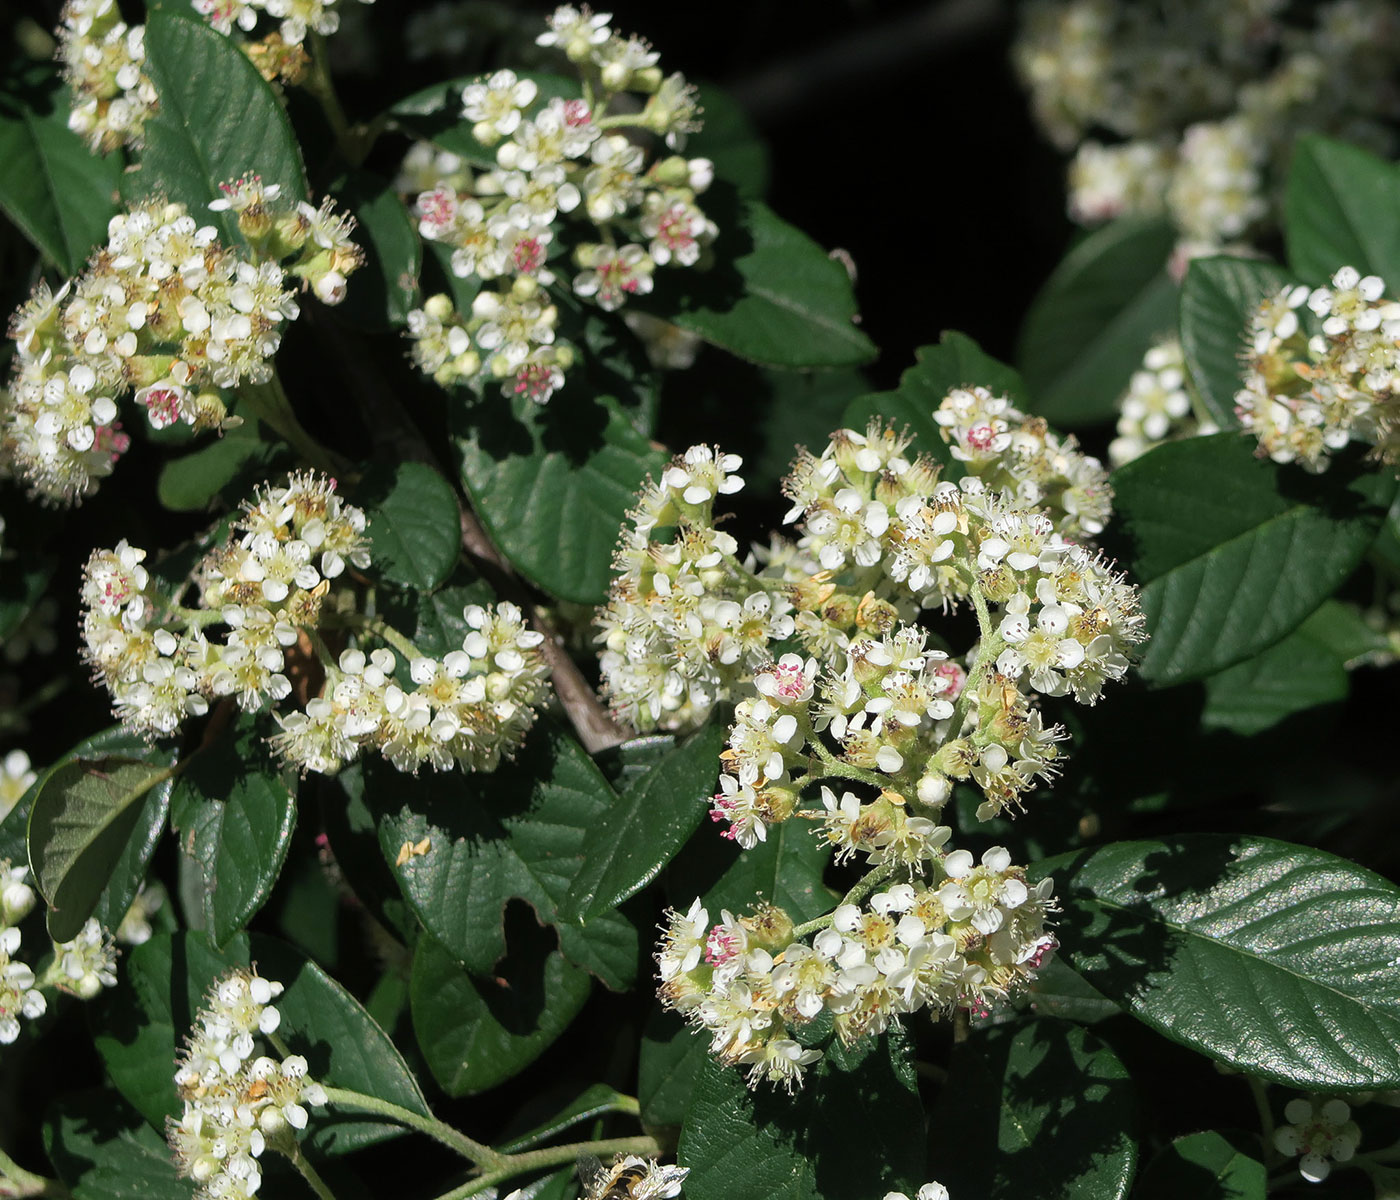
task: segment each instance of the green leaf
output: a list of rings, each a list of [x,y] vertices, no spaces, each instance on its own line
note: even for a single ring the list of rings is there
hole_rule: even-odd
[[[120,863],[138,864],[143,875],[169,808],[173,754],[154,751],[132,737],[129,752],[68,759],[48,772],[35,796],[28,823],[29,860],[37,884],[49,907],[47,923],[50,936],[59,943],[75,938],[94,911]]]
[[[490,977],[471,974],[432,936],[419,937],[414,954],[411,997],[414,1029],[420,1049],[436,1081],[448,1095],[456,1097],[479,1093],[506,1081],[534,1061],[560,1036],[584,1005],[591,989],[591,976],[549,947],[553,939],[536,925],[534,930],[519,929],[521,945],[512,945],[506,960],[494,967]]]
[[[195,17],[169,9],[153,9],[145,27],[146,71],[159,93],[159,110],[145,125],[145,143],[138,168],[122,178],[122,195],[131,203],[157,194],[184,204],[198,223],[215,225],[225,246],[240,244],[243,239],[230,212],[210,212],[207,205],[220,197],[219,185],[250,172],[259,175],[265,184],[281,186],[281,201],[307,200],[307,186],[299,149],[289,121],[277,97],[235,41]]]
[[[893,1032],[852,1053],[835,1044],[824,1060],[808,1069],[806,1084],[792,1097],[766,1083],[753,1091],[746,1087],[742,1070],[708,1061],[700,1074],[681,1133],[676,1161],[691,1170],[684,1189],[689,1200],[815,1200],[819,1198],[878,1196],[893,1188],[911,1195],[924,1180],[923,1114],[912,1077],[901,1061],[904,1040]]]
[[[741,851],[731,843],[723,843],[725,850],[733,856],[732,864],[703,896],[706,907],[713,913],[725,908],[737,913],[748,910],[754,903],[763,900],[786,909],[794,921],[800,923],[828,912],[833,907],[834,895],[823,883],[823,873],[831,854],[831,846],[813,836],[806,822],[793,820],[771,828],[765,841],[750,850]]]
[[[1127,1195],[1136,1165],[1136,1097],[1132,1082],[1118,1057],[1092,1034],[1077,1026],[1041,1019],[1021,1026],[983,1029],[955,1047],[950,1074],[931,1119],[934,1147],[930,1172],[954,1194],[1005,1200],[1033,1195],[1042,1200],[1116,1200]]]
[[[1033,875],[1054,874],[1063,911],[1057,923],[1064,956],[1093,986],[1166,1037],[1251,1074],[1303,1089],[1327,1091],[1393,1087],[1400,1083],[1400,994],[1394,986],[1396,945],[1400,943],[1400,889],[1376,874],[1322,851],[1251,835],[1204,834],[1119,843],[1035,865]]]
[[[688,158],[703,157],[713,161],[716,176],[733,184],[741,198],[761,199],[767,190],[770,176],[770,164],[767,146],[746,112],[728,92],[715,84],[698,84],[702,121],[701,129],[687,138],[683,151]]]
[[[20,559],[24,565],[7,563],[3,574],[0,578],[0,646],[15,634],[45,594],[54,571],[54,561],[25,555]]]
[[[921,347],[916,352],[916,364],[903,373],[897,390],[858,397],[847,407],[843,425],[862,432],[873,418],[906,430],[913,436],[913,449],[930,455],[948,465],[952,460],[933,414],[950,391],[977,384],[1009,398],[1023,410],[1029,402],[1019,373],[988,355],[972,339],[957,331],[944,331],[938,344]]]
[[[1337,626],[1349,623],[1356,610],[1336,601],[1326,602],[1286,638],[1255,657],[1205,679],[1205,703],[1200,719],[1204,729],[1222,729],[1244,736],[1255,735],[1302,711],[1345,699],[1349,692],[1346,656],[1333,647],[1334,637],[1350,644],[1350,629]]]
[[[205,510],[216,496],[236,480],[251,475],[266,476],[264,469],[277,454],[277,447],[261,438],[259,421],[249,419],[219,438],[189,453],[163,462],[157,484],[157,495],[163,507],[176,512],[196,512]]]
[[[1384,277],[1392,290],[1400,281],[1400,223],[1383,215],[1400,212],[1400,172],[1391,164],[1358,147],[1316,136],[1300,137],[1293,153],[1285,206],[1286,244],[1290,266],[1304,279],[1317,284],[1328,280],[1340,266],[1351,265],[1363,274],[1374,273]]]
[[[187,1200],[194,1195],[194,1183],[177,1177],[174,1159],[164,1137],[111,1092],[85,1092],[66,1095],[44,1121],[43,1136],[45,1151],[75,1200]]]
[[[1260,302],[1296,279],[1280,267],[1259,260],[1218,257],[1193,260],[1188,269],[1179,298],[1180,341],[1191,379],[1211,420],[1222,429],[1238,428],[1239,422],[1235,414],[1235,396],[1242,386],[1241,356],[1247,347],[1249,324]]]
[[[178,1115],[181,1106],[173,1082],[175,1058],[211,984],[229,968],[256,961],[261,975],[283,983],[286,990],[276,1003],[282,1018],[278,1033],[296,1051],[307,1056],[312,1076],[323,1083],[373,1095],[426,1115],[428,1107],[414,1078],[390,1039],[348,992],[293,948],[269,938],[239,934],[220,952],[200,933],[160,934],[129,952],[119,983],[90,1006],[90,1018],[96,1046],[115,1085],[152,1125],[162,1129],[167,1115]],[[307,1142],[313,1151],[327,1155],[347,1153],[401,1134],[402,1128],[356,1115],[343,1115],[327,1110],[313,1114]]]
[[[461,94],[464,88],[473,83],[486,81],[490,75],[471,75],[440,82],[415,92],[394,104],[388,112],[395,126],[410,135],[433,142],[440,147],[457,155],[473,166],[485,170],[497,170],[495,149],[482,144],[472,134],[473,123],[463,118]],[[581,83],[575,78],[528,70],[515,70],[516,77],[533,81],[537,87],[537,98],[523,110],[531,118],[554,98],[572,99],[582,96]]]
[[[380,846],[412,908],[426,929],[471,972],[489,974],[506,950],[504,915],[509,900],[524,899],[542,922],[556,926],[561,951],[569,961],[590,971],[615,990],[626,987],[636,973],[637,931],[622,915],[610,911],[581,925],[560,920],[557,909],[584,863],[583,849],[587,835],[616,801],[615,794],[578,744],[545,720],[532,732],[515,763],[504,764],[491,774],[407,777],[374,759],[364,764],[365,800],[379,816]],[[427,839],[424,853],[415,851]]]
[[[352,212],[357,222],[355,240],[366,252],[366,261],[359,269],[335,315],[356,327],[377,331],[405,325],[409,311],[419,304],[418,280],[422,264],[422,242],[404,204],[390,182],[367,172],[356,172],[332,185],[331,191],[338,201]]]
[[[198,756],[176,782],[171,803],[171,825],[180,832],[182,852],[203,872],[202,907],[205,929],[217,945],[223,945],[258,911],[275,885],[289,850],[296,819],[296,793],[269,755],[253,719],[243,715],[234,731]]]
[[[589,1086],[573,1101],[549,1119],[524,1133],[499,1144],[499,1149],[506,1153],[515,1153],[538,1146],[547,1141],[554,1140],[563,1132],[583,1122],[612,1113],[625,1113],[635,1116],[637,1112],[636,1099],[624,1095],[606,1084],[597,1083]]]
[[[650,1127],[680,1125],[707,1059],[708,1038],[683,1022],[678,1014],[653,1006],[644,1028],[639,1049],[637,1095],[644,1124]]]
[[[858,369],[802,372],[772,369],[762,370],[760,376],[768,392],[766,403],[755,421],[761,441],[761,451],[745,457],[743,476],[748,487],[761,495],[777,493],[781,479],[789,472],[799,447],[810,447],[817,453],[833,432],[845,425],[845,413],[853,397],[863,395],[868,389],[868,382]]]
[[[91,154],[81,138],[67,127],[70,105],[67,91],[54,67],[34,65],[16,69],[0,86],[0,160],[6,167],[0,174],[0,210],[69,278],[79,272],[92,249],[106,240],[107,223],[116,210],[115,197],[122,172],[122,159],[118,153],[103,158]]]
[[[1267,1193],[1267,1171],[1261,1159],[1259,1136],[1237,1132],[1204,1131],[1179,1137],[1155,1156],[1142,1174],[1136,1195],[1142,1200],[1177,1200],[1185,1195],[1198,1200],[1265,1200]]]
[[[671,752],[642,777],[629,785],[614,805],[588,835],[583,846],[584,866],[574,878],[559,908],[561,920],[587,919],[616,907],[654,879],[697,828],[710,806],[719,773],[719,754],[725,743],[725,728],[714,723],[695,734],[685,745]]]
[[[558,396],[563,403],[540,407],[524,396],[510,401],[491,395],[480,403],[481,415],[459,441],[463,480],[476,510],[496,545],[523,575],[558,598],[588,605],[604,603],[610,583],[612,555],[625,519],[647,475],[659,475],[668,458],[635,428],[613,396],[579,397]]]
[[[1034,300],[1021,330],[1017,359],[1033,400],[1032,411],[1055,423],[1073,427],[1109,422],[1116,416],[1118,400],[1151,344],[1176,328],[1176,288],[1165,269],[1177,235],[1165,220],[1122,217],[1080,241],[1061,262]]]
[[[1058,957],[1052,957],[1038,972],[1029,992],[1029,1007],[1038,1014],[1085,1024],[1092,1024],[1122,1012],[1120,1006],[1104,996]]]
[[[415,622],[414,643],[426,654],[442,659],[450,651],[462,648],[463,640],[470,630],[463,614],[469,605],[487,605],[497,599],[487,584],[478,578],[467,582],[452,582],[469,579],[469,571],[460,565],[445,585],[432,592],[422,592],[415,595],[416,605],[410,619]]]
[[[456,564],[460,553],[461,527],[456,496],[449,484],[431,467],[416,461],[397,464],[388,493],[369,506],[368,535],[374,567],[388,580],[421,590],[429,590],[444,582]]]
[[[843,266],[829,258],[817,243],[758,201],[746,201],[733,213],[713,191],[701,199],[721,230],[714,246],[717,263],[707,272],[672,272],[658,282],[656,293],[636,305],[692,332],[708,342],[751,362],[785,368],[855,366],[875,359],[878,350],[854,322],[858,314],[850,280]]]
[[[1349,577],[1374,539],[1397,487],[1393,475],[1357,470],[1354,460],[1336,463],[1328,473],[1317,477],[1255,457],[1245,436],[1225,433],[1162,445],[1113,474],[1117,526],[1125,543],[1119,559],[1141,587],[1150,640],[1138,669],[1154,684],[1173,684],[1207,675],[1248,659],[1284,638]]]

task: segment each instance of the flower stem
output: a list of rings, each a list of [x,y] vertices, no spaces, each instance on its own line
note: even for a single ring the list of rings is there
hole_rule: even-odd
[[[1274,1146],[1275,1123],[1264,1084],[1258,1079],[1246,1076],[1246,1080],[1254,1100],[1260,1121],[1265,1163],[1269,1165],[1282,1161],[1282,1157]]]
[[[471,1138],[434,1117],[424,1115],[369,1095],[334,1087],[326,1087],[327,1100],[331,1104],[381,1116],[431,1137],[460,1154],[478,1166],[490,1170],[498,1170],[515,1158],[528,1156],[506,1156]]]
[[[342,614],[328,614],[327,625],[340,625],[370,634],[379,638],[392,646],[410,662],[418,658],[426,657],[409,638],[380,618],[357,613],[344,613]]]
[[[837,758],[817,737],[813,736],[808,740],[822,768],[819,772],[814,764],[810,774],[812,778],[836,776],[863,782],[882,790],[889,787],[892,780],[875,772],[848,764]]]
[[[858,903],[895,874],[897,868],[895,863],[887,862],[866,874],[842,898],[837,907]],[[830,925],[834,915],[834,912],[799,925],[793,931],[794,938],[804,937]]]
[[[554,1146],[504,1157],[498,1164],[484,1174],[439,1197],[438,1200],[465,1200],[517,1175],[546,1168],[573,1164],[580,1156],[590,1155],[603,1159],[620,1154],[634,1154],[642,1156],[656,1156],[662,1152],[662,1146],[652,1136],[638,1136]]]
[[[67,1188],[61,1181],[36,1174],[21,1167],[1,1149],[0,1152],[0,1196],[27,1197],[46,1197],[65,1198],[70,1194]]]
[[[960,734],[971,699],[975,696],[985,675],[1004,647],[1004,640],[994,626],[985,595],[977,582],[974,573],[970,588],[970,595],[978,621],[980,637],[976,657],[969,667],[963,690],[955,703],[953,717],[949,727],[954,737]]]
[[[339,473],[343,465],[333,453],[321,445],[302,427],[295,414],[280,378],[275,371],[270,380],[262,384],[244,383],[238,387],[239,397],[246,402],[255,416],[266,424],[285,441],[309,464],[315,468],[333,474]]]
[[[287,1157],[306,1182],[311,1189],[320,1200],[335,1200],[334,1194],[319,1174],[301,1152],[300,1147],[294,1142]]]

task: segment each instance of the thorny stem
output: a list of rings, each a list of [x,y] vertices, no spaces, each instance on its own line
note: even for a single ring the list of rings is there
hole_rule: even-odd
[[[836,907],[858,903],[895,874],[897,868],[895,863],[887,862],[867,874],[848,891]],[[829,926],[834,916],[834,911],[793,928],[794,939],[805,937]]]
[[[1,1149],[0,1151],[0,1197],[43,1197],[66,1198],[70,1194],[67,1188],[61,1181],[36,1174],[21,1167]]]
[[[312,437],[299,423],[276,369],[269,381],[261,384],[243,383],[238,388],[239,395],[249,406],[257,418],[266,424],[285,441],[312,467],[334,475],[342,472],[342,465],[336,456]]]
[[[286,1156],[320,1200],[335,1200],[334,1195],[326,1183],[302,1153],[298,1144],[293,1141],[291,1148]]]
[[[369,1095],[334,1087],[325,1087],[327,1099],[330,1104],[379,1115],[429,1136],[457,1152],[479,1167],[490,1170],[499,1170],[514,1159],[528,1156],[505,1156],[439,1120]]]
[[[642,1135],[631,1137],[568,1144],[507,1156],[495,1168],[441,1196],[437,1200],[465,1200],[515,1176],[532,1171],[574,1163],[581,1155],[592,1155],[602,1159],[620,1154],[634,1154],[645,1157],[660,1155],[664,1149],[654,1137]]]

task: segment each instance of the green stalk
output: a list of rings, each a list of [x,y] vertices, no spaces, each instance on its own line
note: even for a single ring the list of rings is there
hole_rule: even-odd
[[[863,877],[844,896],[836,907],[858,903],[873,892],[896,873],[897,865],[891,862],[886,862]],[[802,938],[827,927],[831,924],[834,914],[833,912],[799,925],[793,930],[793,938]]]
[[[436,1118],[424,1115],[369,1095],[334,1087],[325,1087],[328,1103],[342,1107],[375,1114],[429,1136],[458,1153],[480,1167],[498,1171],[514,1158],[528,1156],[506,1156],[471,1138]]]
[[[507,1156],[492,1170],[440,1196],[437,1200],[466,1200],[508,1179],[528,1172],[575,1163],[580,1157],[590,1155],[604,1159],[620,1154],[633,1154],[645,1157],[656,1157],[663,1149],[654,1137],[643,1135],[632,1137],[568,1144]]]
[[[296,416],[276,369],[267,383],[257,384],[245,382],[239,386],[238,393],[255,417],[266,424],[312,467],[331,474],[341,473],[343,466],[338,457],[315,440],[302,426]]]
[[[286,1156],[303,1178],[319,1200],[335,1200],[334,1195],[319,1174],[301,1152],[300,1147],[293,1141],[291,1149]]]
[[[71,1194],[61,1181],[36,1174],[21,1167],[4,1151],[0,1149],[0,1185],[12,1185],[18,1190],[12,1191],[0,1190],[0,1195],[12,1195],[16,1197],[43,1197],[66,1198]]]

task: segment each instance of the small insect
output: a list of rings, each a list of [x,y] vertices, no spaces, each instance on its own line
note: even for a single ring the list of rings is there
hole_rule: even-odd
[[[628,1155],[618,1158],[610,1167],[606,1167],[594,1156],[581,1156],[576,1166],[584,1190],[584,1200],[660,1200],[678,1195],[688,1170],[672,1166],[662,1166],[653,1161]]]

